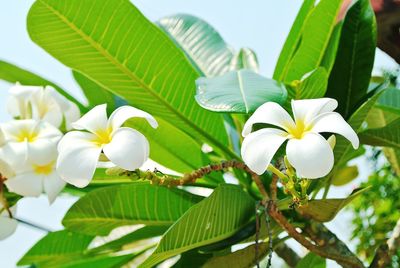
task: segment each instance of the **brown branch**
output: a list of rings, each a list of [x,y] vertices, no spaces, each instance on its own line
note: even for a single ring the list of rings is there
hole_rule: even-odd
[[[272,180],[270,185],[270,189],[271,199],[275,201],[277,200],[277,183],[279,178],[278,177],[276,174],[272,174]]]
[[[13,218],[13,216],[11,210],[10,210],[8,202],[4,195],[4,183],[5,179],[1,173],[0,174],[0,202],[3,206],[4,208],[7,212],[9,217],[12,218]]]
[[[370,268],[379,268],[388,267],[392,261],[392,257],[396,254],[400,247],[400,220],[399,218],[391,236],[387,241],[387,242],[381,245],[377,250],[374,258],[370,266]]]

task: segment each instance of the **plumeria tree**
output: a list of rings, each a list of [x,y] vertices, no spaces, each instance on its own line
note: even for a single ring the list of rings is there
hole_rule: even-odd
[[[389,76],[371,77],[376,46],[376,26],[374,13],[369,0],[356,0],[343,6],[342,0],[304,0],[281,52],[272,79],[260,75],[256,53],[248,48],[233,50],[207,22],[188,14],[176,14],[151,23],[129,0],[37,0],[30,9],[27,20],[28,33],[33,41],[69,68],[88,101],[87,105],[79,102],[58,85],[10,63],[0,62],[0,78],[11,83],[7,109],[13,120],[0,124],[0,240],[12,235],[20,220],[15,216],[19,199],[45,193],[51,204],[60,193],[81,197],[67,212],[62,222],[65,229],[47,234],[22,257],[18,264],[42,267],[153,267],[165,261],[172,267],[234,267],[271,266],[273,251],[290,267],[325,267],[327,258],[343,267],[399,267],[400,214],[394,211],[368,216],[369,224],[390,218],[390,224],[375,229],[379,236],[364,231],[362,211],[370,207],[361,205],[378,197],[385,185],[396,192],[400,171],[400,91]],[[347,198],[327,198],[331,187],[348,184],[358,176],[358,168],[348,162],[371,151],[379,151],[384,165],[374,171],[369,182],[353,191]],[[324,225],[354,199],[353,205],[360,244],[356,254]],[[290,237],[309,252],[305,257],[299,255],[286,242]],[[141,168],[150,157],[160,165],[155,171]],[[373,237],[374,245],[365,246],[366,237]],[[376,180],[393,181],[380,187]]]

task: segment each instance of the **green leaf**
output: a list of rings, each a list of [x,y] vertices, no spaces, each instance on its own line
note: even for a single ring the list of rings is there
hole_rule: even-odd
[[[254,207],[255,201],[251,198],[239,187],[235,185],[221,185],[208,197],[191,208],[168,230],[159,243],[155,251],[140,267],[151,267],[164,260],[173,256],[207,244],[211,244],[229,237],[233,235],[248,223],[254,212]]]
[[[213,257],[213,255],[211,254],[204,254],[200,253],[196,250],[192,250],[187,252],[182,253],[180,259],[171,267],[174,268],[178,268],[199,267],[204,267],[204,263],[209,259]]]
[[[288,99],[305,99],[320,98],[324,96],[327,88],[328,76],[327,72],[324,68],[320,67],[305,76],[299,84],[298,86],[292,87],[288,87]]]
[[[254,244],[242,249],[241,249],[229,254],[221,256],[216,256],[212,258],[208,261],[202,266],[203,268],[224,267],[236,268],[247,267],[252,267],[256,264],[255,255],[255,246]],[[268,254],[268,243],[259,243],[258,248],[259,256]]]
[[[306,205],[302,206],[297,209],[303,216],[308,217],[320,222],[327,222],[333,220],[337,213],[348,204],[355,198],[367,190],[369,188],[364,188],[360,189],[357,189],[353,191],[351,195],[343,199],[339,198],[335,199],[318,199],[310,200]]]
[[[233,59],[231,63],[232,69],[235,70],[247,69],[253,71],[257,73],[259,72],[259,65],[257,57],[254,51],[249,48],[242,48],[239,52]]]
[[[281,51],[274,71],[273,78],[278,81],[282,81],[286,75],[287,69],[292,58],[294,54],[300,43],[303,32],[305,26],[305,22],[307,17],[310,13],[313,8],[314,8],[315,0],[305,0],[302,5],[291,28],[284,45]]]
[[[353,180],[358,177],[359,174],[357,166],[347,166],[343,168],[342,168],[335,172],[336,173],[332,175],[332,179],[331,181],[333,185],[338,186],[346,185],[347,184]]]
[[[31,72],[23,69],[15,65],[0,60],[0,79],[8,82],[13,83],[19,82],[24,85],[33,85],[44,86],[49,85],[53,87],[61,94],[69,100],[77,105],[82,113],[88,110],[81,103],[68,93],[60,87],[54,83]]]
[[[315,69],[320,66],[325,53],[325,51],[328,46],[331,35],[336,23],[338,13],[341,6],[342,0],[321,0],[306,19],[299,47],[288,66],[284,81],[289,82],[301,79],[303,75]]]
[[[82,234],[75,233],[65,230],[61,231],[53,232],[48,234],[38,242],[22,257],[18,263],[18,265],[26,265],[42,263],[46,263],[47,266],[56,266],[56,265],[73,259],[80,255],[87,248],[94,237]]]
[[[400,149],[400,119],[397,119],[384,127],[372,129],[368,129],[360,133],[359,132],[360,141],[365,144],[376,146],[382,146],[391,147],[395,148]]]
[[[274,101],[282,104],[286,100],[287,92],[283,85],[271,79],[266,78],[250,70],[241,70],[237,71],[233,71],[219,77],[207,78],[204,77],[200,78],[196,81],[197,89],[196,99],[200,106],[211,111],[223,112],[246,113],[251,113],[262,104],[268,101]]]
[[[342,25],[343,27],[343,22],[341,21],[342,22],[338,22],[334,28],[333,32],[332,32],[328,46],[326,49],[321,65],[323,67],[326,69],[328,74],[330,73],[332,69],[335,62],[336,57],[339,44],[340,40]]]
[[[115,101],[115,96],[110,92],[106,90],[93,81],[88,78],[79,72],[73,71],[72,73],[74,78],[81,88],[85,96],[88,101],[90,107],[94,107],[94,106],[106,103],[107,107],[108,113],[110,113],[116,108]]]
[[[66,214],[62,222],[65,227],[76,232],[94,235],[106,235],[116,227],[137,224],[142,224],[156,226],[168,226],[174,223],[187,210],[203,198],[181,190],[152,185],[146,182],[138,182],[136,183],[106,187],[90,192],[75,203]]]
[[[128,103],[167,121],[170,125],[180,129],[197,139],[215,146],[229,155],[233,154],[225,147],[229,142],[224,128],[222,116],[207,111],[198,106],[194,101],[195,81],[199,74],[192,66],[184,54],[163,31],[145,18],[136,7],[126,0],[88,1],[70,0],[67,5],[62,0],[38,0],[33,5],[28,15],[28,31],[33,41],[39,45],[64,64],[81,73],[113,93],[125,99]]]
[[[326,260],[323,258],[311,252],[310,252],[303,258],[302,258],[296,266],[296,268],[326,268]]]
[[[337,99],[339,103],[338,111],[346,118],[359,106],[361,101],[367,92],[374,61],[376,42],[376,23],[374,13],[369,0],[358,0],[349,10],[346,15],[342,29],[339,46],[335,62],[330,76],[328,85],[327,96]]]
[[[375,106],[385,111],[387,111],[395,114],[400,115],[400,89],[396,88],[389,88],[385,90],[385,91],[382,95],[378,100]]]
[[[231,69],[230,64],[234,56],[233,50],[223,39],[220,35],[213,27],[203,20],[195,16],[184,14],[176,14],[178,15],[168,16],[158,20],[157,25],[167,33],[170,37],[185,53],[195,67],[205,76],[213,76],[220,75],[227,72]]]

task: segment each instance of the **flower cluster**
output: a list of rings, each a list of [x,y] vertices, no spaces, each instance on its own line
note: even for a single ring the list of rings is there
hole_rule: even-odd
[[[152,127],[157,128],[157,122],[152,116],[145,112],[129,106],[124,106],[116,109],[108,119],[105,104],[97,106],[81,117],[78,107],[50,86],[25,86],[17,84],[10,89],[10,96],[7,103],[7,110],[15,118],[8,122],[0,124],[0,166],[1,184],[6,186],[9,191],[19,195],[36,197],[43,193],[47,194],[49,202],[52,203],[68,182],[78,187],[84,187],[88,185],[93,176],[100,159],[105,160],[125,169],[134,170],[142,166],[149,156],[149,144],[146,138],[139,132],[130,128],[122,127],[126,120],[133,117],[141,117],[146,119]],[[6,237],[15,230],[16,222],[11,217],[16,208],[8,208],[4,201],[0,209],[0,239]]]

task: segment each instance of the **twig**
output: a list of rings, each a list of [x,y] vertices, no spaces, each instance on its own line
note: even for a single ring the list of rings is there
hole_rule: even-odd
[[[297,253],[290,248],[287,244],[283,242],[284,243],[280,243],[277,245],[275,245],[274,250],[277,255],[284,260],[289,267],[296,267],[301,258],[297,255]]]
[[[270,189],[271,199],[275,201],[277,200],[277,183],[279,178],[278,177],[276,174],[272,174],[272,180],[270,185]]]

